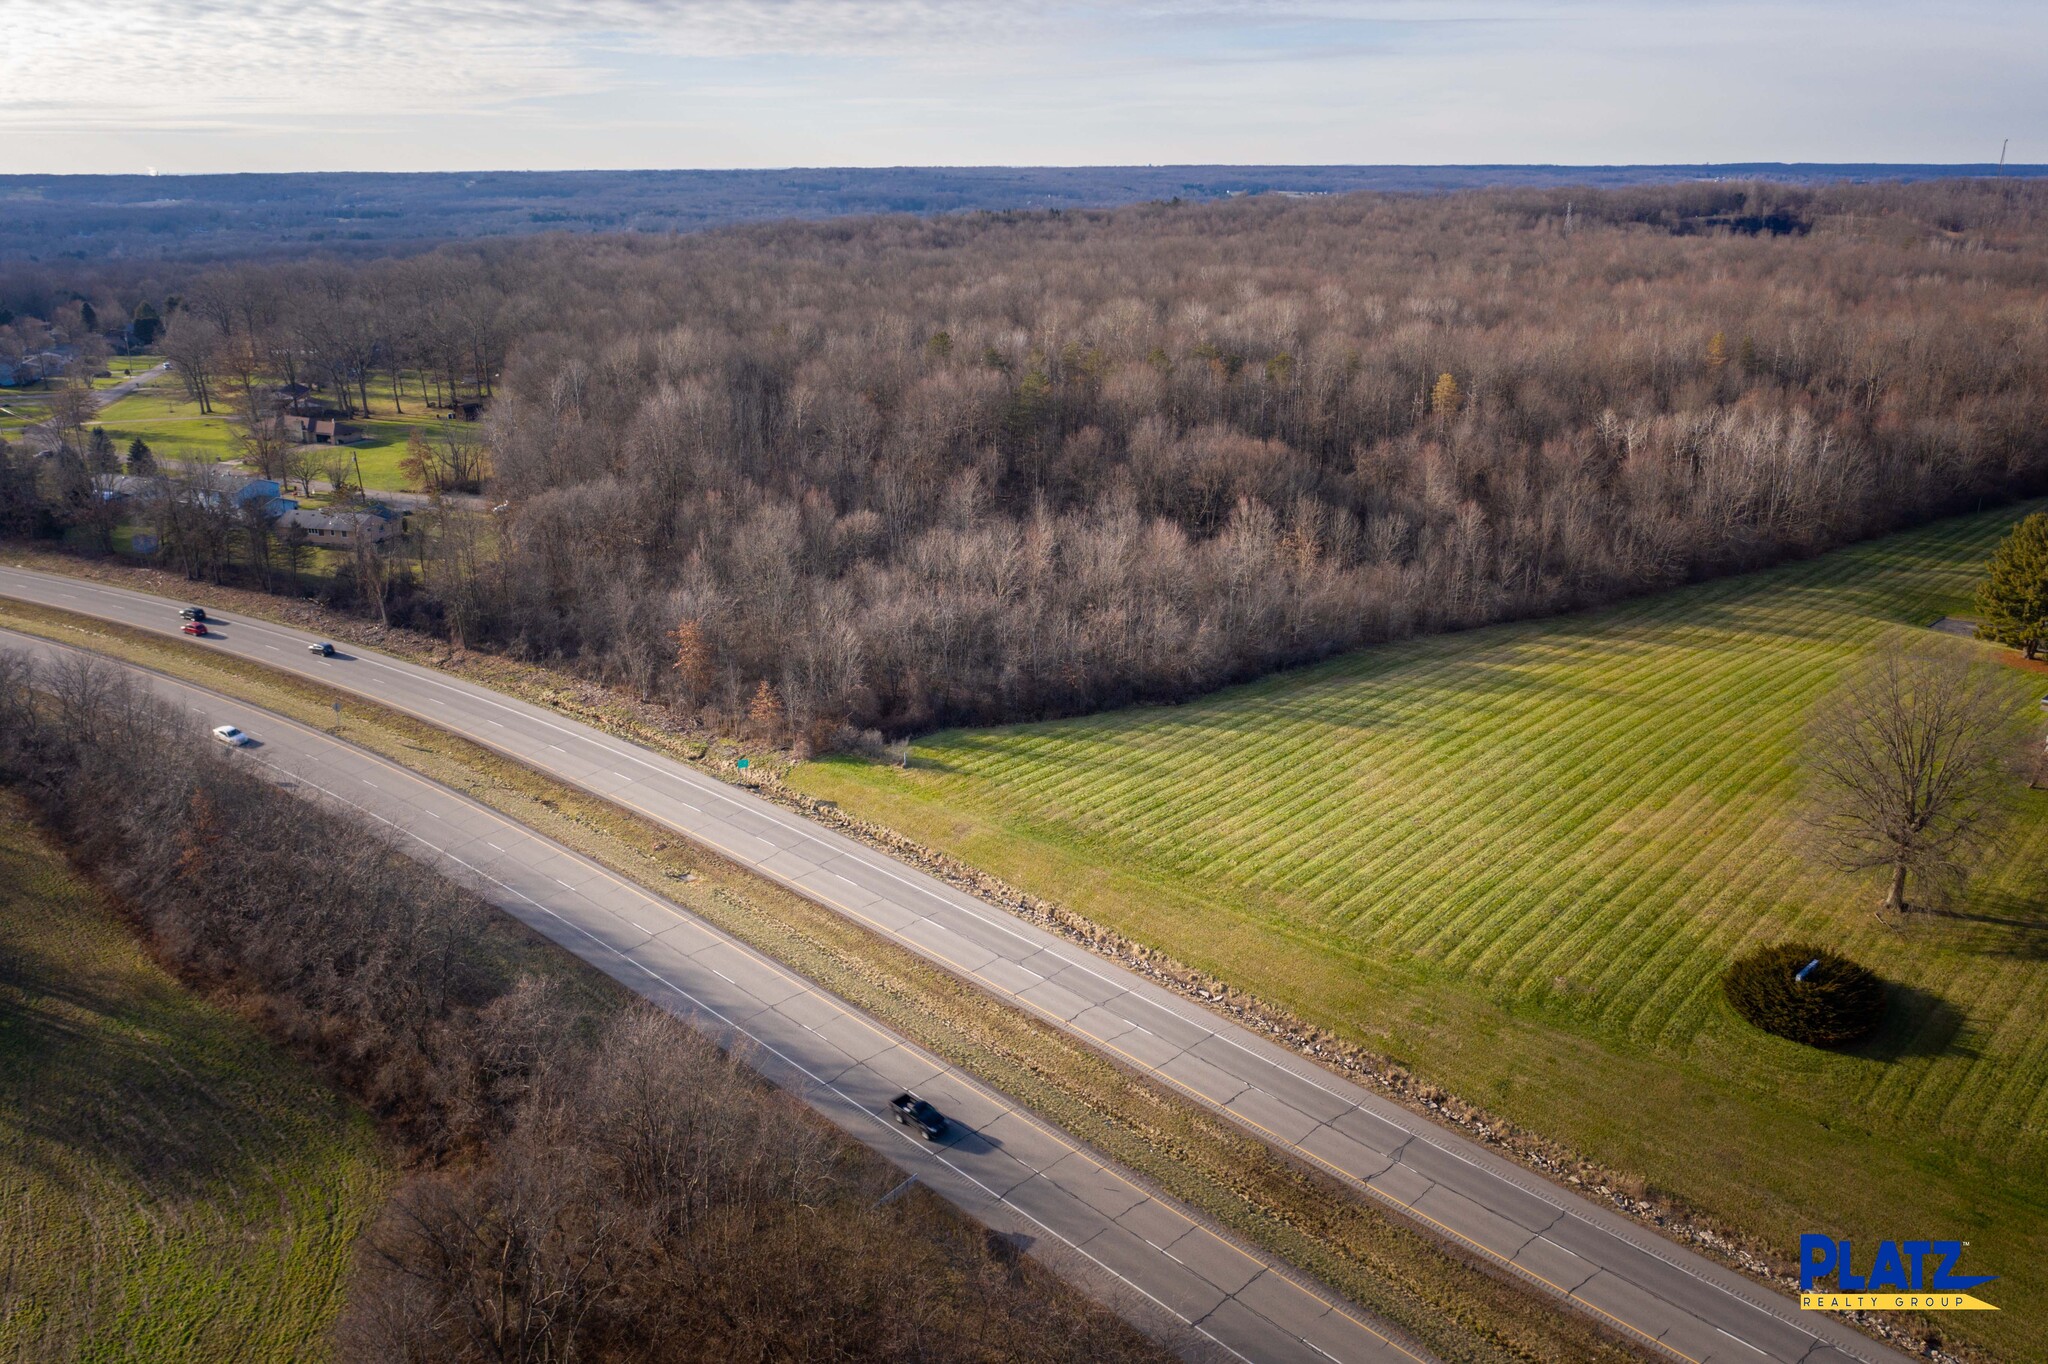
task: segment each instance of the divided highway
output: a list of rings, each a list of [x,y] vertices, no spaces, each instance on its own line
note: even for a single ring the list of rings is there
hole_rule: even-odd
[[[417,716],[628,807],[863,924],[1031,1011],[1226,1116],[1287,1152],[1679,1359],[1698,1364],[1819,1364],[1852,1360],[1901,1364],[1906,1359],[1825,1314],[1812,1313],[1589,1199],[1578,1196],[1138,976],[846,837],[678,762],[532,704],[364,649],[335,660],[310,656],[305,633],[255,620],[236,620],[211,640],[190,642],[303,674]],[[0,566],[0,594],[169,634],[177,632],[176,601],[82,580]]]
[[[195,743],[216,724],[233,723],[257,742],[229,755],[308,797],[345,807],[386,828],[404,848],[480,891],[486,899],[651,1001],[703,1028],[847,1132],[983,1223],[1006,1234],[1139,1324],[1152,1326],[1191,1359],[1269,1364],[1430,1364],[1430,1355],[1375,1331],[1360,1314],[1197,1218],[990,1089],[714,927],[486,806],[322,731],[158,673],[135,669],[139,680],[192,714]],[[954,1123],[955,1131],[934,1144],[892,1120],[888,1100],[908,1088],[934,1102]],[[0,646],[51,661],[78,650],[0,629]]]

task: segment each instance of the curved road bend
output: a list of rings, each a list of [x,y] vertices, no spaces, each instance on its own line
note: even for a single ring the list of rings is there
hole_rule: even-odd
[[[1314,1165],[1680,1360],[1698,1364],[1902,1363],[1906,1358],[1825,1313],[1813,1313],[1590,1199],[1577,1195],[1141,977],[838,833],[690,767],[541,707],[368,650],[326,661],[305,652],[313,636],[263,621],[235,621],[215,640],[191,642],[299,673],[425,719],[626,806],[863,924],[1052,1022],[1243,1125],[1279,1149]],[[179,602],[84,580],[0,566],[0,594],[175,635]]]
[[[987,1225],[1017,1238],[1053,1267],[1197,1360],[1269,1364],[1431,1364],[1429,1354],[1376,1329],[1363,1313],[1210,1226],[990,1089],[712,926],[484,805],[324,732],[158,673],[132,670],[155,691],[192,713],[195,743],[214,725],[234,723],[258,741],[231,758],[258,764],[283,786],[354,811],[389,830],[401,847],[479,890],[492,903],[656,1004],[703,1028],[857,1139]],[[950,1136],[930,1144],[892,1120],[887,1102],[906,1088],[932,1100],[957,1126]],[[0,629],[0,645],[49,660],[78,650]]]

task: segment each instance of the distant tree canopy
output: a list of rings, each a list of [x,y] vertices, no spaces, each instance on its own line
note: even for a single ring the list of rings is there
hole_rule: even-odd
[[[2048,491],[2048,183],[1954,181],[1812,189],[1738,185],[1146,204],[1122,210],[778,224],[677,237],[629,233],[454,246],[396,261],[241,264],[149,284],[181,298],[161,345],[203,403],[250,375],[307,386],[344,413],[385,384],[426,406],[485,401],[494,499],[510,504],[489,537],[427,537],[389,607],[395,620],[577,668],[744,733],[765,683],[794,742],[824,744],[846,727],[904,732],[1177,698],[1380,640],[1574,608],[1812,552],[1981,502]]]
[[[1988,577],[1976,592],[1980,637],[2021,649],[2030,661],[2048,641],[2048,513],[2034,513],[2020,522],[1997,548],[1988,565]]]

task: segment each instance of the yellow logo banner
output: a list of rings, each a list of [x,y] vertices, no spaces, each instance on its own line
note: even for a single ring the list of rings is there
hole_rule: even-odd
[[[1997,1307],[1965,1293],[1892,1292],[1836,1293],[1809,1291],[1800,1294],[1802,1310],[1827,1310],[1840,1311],[1863,1310],[1973,1310],[1998,1311]]]

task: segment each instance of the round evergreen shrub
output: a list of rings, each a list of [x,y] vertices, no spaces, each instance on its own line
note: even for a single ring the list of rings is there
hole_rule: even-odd
[[[1873,971],[1840,955],[1808,943],[1783,943],[1758,948],[1733,961],[1722,977],[1722,989],[1733,1008],[1750,1023],[1770,1033],[1813,1046],[1835,1046],[1867,1036],[1880,1024],[1887,1001],[1883,982]],[[1797,976],[1811,961],[1820,963],[1801,980]]]

